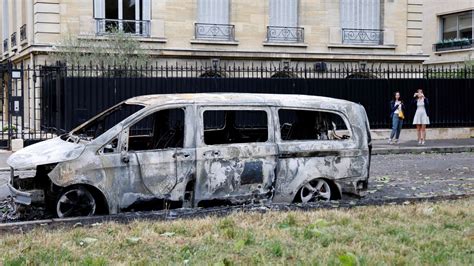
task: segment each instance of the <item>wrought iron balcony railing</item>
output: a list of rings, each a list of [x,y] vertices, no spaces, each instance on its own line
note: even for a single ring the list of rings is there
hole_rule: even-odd
[[[195,38],[199,40],[206,40],[229,41],[235,41],[235,26],[228,24],[217,24],[199,23],[195,23]]]
[[[118,31],[124,32],[128,34],[145,37],[150,37],[150,27],[151,23],[147,20],[128,20],[106,19],[96,19],[96,35],[108,35]]]
[[[342,28],[342,40],[343,44],[347,44],[370,45],[383,45],[383,35],[384,31],[376,29],[356,29]]]
[[[17,36],[16,32],[15,32],[11,34],[11,38],[10,43],[11,43],[11,47],[13,47],[17,46]]]
[[[9,38],[3,40],[3,51],[4,53],[8,51],[8,39]]]
[[[294,43],[303,43],[304,41],[304,28],[300,27],[294,27],[272,26],[267,26],[267,42],[271,42]]]
[[[465,38],[467,39],[444,40],[442,41],[433,45],[433,50],[437,52],[440,51],[448,51],[453,50],[466,49],[473,48],[473,39],[469,39]]]
[[[21,26],[20,29],[20,42],[27,40],[27,28],[26,24],[25,24]]]

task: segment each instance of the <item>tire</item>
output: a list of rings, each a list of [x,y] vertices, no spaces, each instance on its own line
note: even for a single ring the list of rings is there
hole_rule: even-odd
[[[55,203],[56,216],[60,218],[72,217],[85,216],[92,216],[96,214],[97,206],[97,201],[89,190],[83,186],[76,186],[64,189],[59,195]]]
[[[323,179],[315,179],[308,182],[301,187],[298,194],[302,203],[305,203],[319,201],[328,201],[334,198],[336,191],[333,191],[333,187],[327,180]]]

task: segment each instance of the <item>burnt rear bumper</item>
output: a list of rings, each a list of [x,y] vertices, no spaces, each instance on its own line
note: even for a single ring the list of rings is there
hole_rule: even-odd
[[[337,180],[333,180],[339,188],[339,191],[343,194],[350,194],[359,197],[363,197],[367,195],[368,182],[368,178],[363,178],[357,177],[359,178],[346,178]]]

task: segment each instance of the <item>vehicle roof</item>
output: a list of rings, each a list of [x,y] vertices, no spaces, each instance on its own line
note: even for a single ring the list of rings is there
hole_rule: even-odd
[[[280,106],[303,107],[321,107],[331,105],[336,105],[340,107],[348,107],[356,104],[349,101],[326,97],[305,95],[285,94],[264,94],[242,93],[191,93],[189,94],[159,94],[138,96],[124,101],[129,104],[136,104],[148,106],[158,105],[175,104],[179,103],[190,104],[230,105],[251,105]]]

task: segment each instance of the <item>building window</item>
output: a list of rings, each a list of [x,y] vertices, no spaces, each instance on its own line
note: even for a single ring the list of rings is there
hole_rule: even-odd
[[[195,38],[203,40],[231,41],[235,40],[234,36],[235,32],[234,25],[229,24],[230,22],[230,0],[198,0],[198,7],[197,22],[195,25]]]
[[[29,7],[27,1],[28,0],[22,0],[21,3],[21,19],[22,23],[20,29],[20,42],[24,43],[27,39],[27,26],[26,26],[28,18],[27,18]]]
[[[100,35],[109,34],[117,31],[121,31],[129,34],[148,37],[150,34],[151,6],[151,0],[94,0],[94,16],[96,20],[97,30],[97,34]]]
[[[340,17],[342,32],[342,40],[344,44],[378,45],[383,44],[383,30],[381,30],[381,0],[340,0]]]
[[[300,43],[304,42],[304,29],[298,26],[298,0],[270,0],[269,4],[270,8],[269,17],[269,25],[267,28],[267,42],[277,42]]]
[[[454,50],[459,49],[472,48],[472,44],[473,34],[472,30],[473,22],[472,17],[473,11],[459,13],[442,16],[440,18],[440,41],[434,45],[434,51]]]
[[[472,11],[446,16],[441,17],[442,27],[442,40],[459,39],[467,38],[468,39],[472,39]]]
[[[3,47],[3,51],[4,53],[8,51],[8,40],[10,36],[9,35],[9,9],[8,0],[4,0],[3,2],[2,17],[2,33]]]

